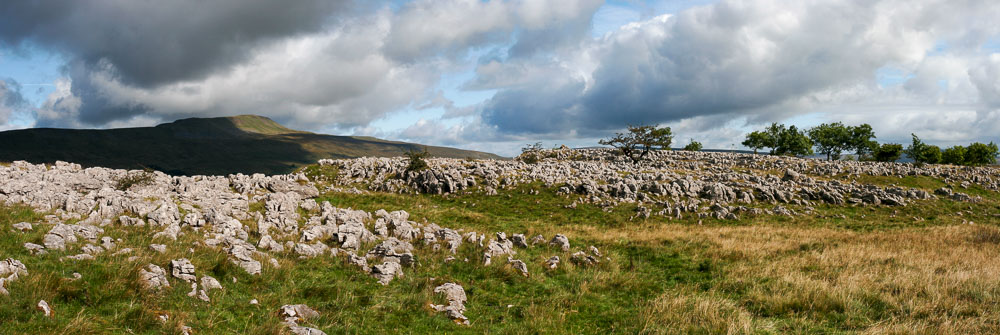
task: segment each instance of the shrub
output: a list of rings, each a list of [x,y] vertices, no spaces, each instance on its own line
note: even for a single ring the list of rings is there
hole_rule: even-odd
[[[428,168],[428,165],[424,159],[429,157],[429,153],[426,148],[422,148],[422,150],[418,151],[413,149],[409,150],[405,153],[409,161],[406,170],[407,173],[412,172],[416,172],[424,170]]]
[[[131,187],[139,185],[139,186],[152,184],[154,179],[154,174],[151,169],[148,168],[136,173],[129,172],[123,177],[117,180],[114,187],[118,190],[123,191],[129,190]]]
[[[534,164],[538,162],[542,159],[540,153],[543,148],[541,142],[535,142],[537,143],[527,145],[522,148],[522,153],[518,157],[518,159],[525,163],[530,164]]]
[[[935,164],[941,161],[941,151],[939,147],[923,143],[916,134],[911,134],[912,138],[912,143],[905,151],[906,155],[912,159],[918,164]]]
[[[885,143],[885,144],[873,146],[873,159],[880,162],[894,162],[900,159],[902,155],[903,151],[903,146],[900,144],[893,144]]]
[[[988,144],[985,144],[976,142],[971,144],[966,148],[965,157],[965,164],[975,166],[996,164],[998,152],[1000,152],[997,145],[992,142]]]
[[[965,160],[966,148],[962,146],[954,146],[944,150],[942,153],[942,157],[941,162],[945,164],[961,165],[965,164]]]
[[[701,151],[703,146],[700,142],[695,141],[692,139],[689,144],[686,145],[683,149],[687,151]]]

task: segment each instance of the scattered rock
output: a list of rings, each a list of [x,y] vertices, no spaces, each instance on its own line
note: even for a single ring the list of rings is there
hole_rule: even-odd
[[[41,300],[36,304],[36,309],[42,312],[44,316],[49,317],[51,317],[50,318],[54,316],[54,312],[53,311],[45,300]]]
[[[22,232],[31,231],[33,228],[31,224],[27,222],[21,222],[19,223],[13,224],[12,227],[17,230]]]
[[[551,245],[559,247],[562,251],[569,251],[570,249],[570,245],[569,241],[567,237],[561,234],[558,234],[554,236],[554,238],[548,243]]]
[[[556,269],[560,261],[560,260],[559,256],[552,256],[546,261],[546,265],[551,269]]]
[[[195,268],[193,264],[186,258],[174,260],[170,262],[173,277],[183,280],[187,282],[193,282],[197,279],[195,275]]]
[[[166,276],[166,272],[160,267],[150,263],[145,269],[140,269],[139,274],[139,281],[147,289],[157,290],[163,287],[171,287]]]
[[[292,323],[296,323],[303,320],[311,318],[318,317],[319,313],[311,308],[304,304],[297,304],[295,305],[285,305],[281,306],[278,312],[280,317],[281,317],[287,322]]]
[[[165,253],[166,251],[166,245],[160,244],[150,244],[149,246],[151,250],[161,253]]]
[[[468,318],[464,315],[465,309],[465,302],[467,301],[467,297],[463,287],[455,283],[446,283],[435,288],[434,292],[444,295],[447,301],[447,305],[440,305],[430,304],[431,308],[439,312],[443,312],[456,323],[467,325],[469,324]]]
[[[526,263],[520,260],[518,260],[508,257],[508,264],[509,264],[515,269],[519,271],[523,276],[528,277],[529,275]]]

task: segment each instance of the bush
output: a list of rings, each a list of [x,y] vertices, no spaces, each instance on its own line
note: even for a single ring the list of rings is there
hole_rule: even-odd
[[[997,145],[992,142],[988,144],[985,144],[976,142],[969,145],[966,149],[964,164],[975,166],[996,164],[998,152],[1000,152]]]
[[[115,186],[116,190],[124,191],[129,190],[131,187],[136,186],[148,185],[152,184],[155,176],[152,170],[147,168],[140,172],[135,173],[129,172],[123,177],[117,180]]]
[[[542,159],[540,153],[543,148],[541,142],[535,142],[537,143],[527,145],[522,148],[522,153],[518,157],[518,159],[525,163],[530,164],[535,164]]]
[[[944,150],[942,153],[942,157],[941,162],[945,164],[961,165],[965,164],[965,160],[966,148],[962,146],[954,146]]]
[[[902,155],[903,151],[903,146],[900,144],[894,144],[884,143],[886,144],[877,145],[873,146],[873,159],[880,162],[894,162],[900,159]]]
[[[701,151],[703,146],[700,142],[695,141],[692,139],[689,144],[686,145],[683,149],[683,150],[690,151]]]
[[[629,157],[635,164],[641,160],[653,149],[669,149],[673,138],[671,128],[647,125],[645,126],[635,126],[629,125],[627,133],[617,133],[615,137],[600,140],[598,144],[605,145],[609,145],[618,149],[622,155]]]
[[[941,162],[941,151],[939,147],[923,143],[915,134],[911,134],[912,138],[912,143],[905,151],[906,155],[912,159],[918,164],[935,164]]]
[[[743,145],[754,149],[755,154],[759,148],[760,149],[767,147],[771,148],[771,155],[781,155],[804,156],[813,154],[813,141],[808,137],[804,131],[800,131],[795,125],[788,127],[773,123],[763,131],[756,131],[747,135]]]
[[[420,151],[414,150],[410,150],[405,153],[409,161],[406,170],[407,173],[412,172],[416,172],[424,170],[428,168],[428,165],[424,159],[425,158],[429,157],[429,152],[424,148]]]

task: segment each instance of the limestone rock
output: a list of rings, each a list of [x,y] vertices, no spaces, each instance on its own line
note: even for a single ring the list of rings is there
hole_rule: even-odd
[[[139,281],[145,288],[150,289],[157,290],[163,287],[170,287],[169,281],[167,280],[166,273],[161,267],[150,263],[145,269],[140,269],[139,274]]]
[[[445,295],[444,296],[447,301],[447,305],[441,305],[431,304],[430,307],[439,312],[443,312],[447,314],[447,316],[457,323],[467,325],[469,324],[468,318],[464,314],[466,309],[465,304],[467,297],[463,287],[455,283],[446,283],[435,288],[433,292]]]

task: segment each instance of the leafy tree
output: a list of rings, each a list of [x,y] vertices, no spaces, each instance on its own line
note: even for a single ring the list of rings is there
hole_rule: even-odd
[[[944,150],[941,155],[941,163],[947,164],[960,165],[966,164],[965,163],[966,148],[962,146],[954,146]]]
[[[657,148],[662,149],[669,149],[672,142],[673,136],[670,127],[661,127],[649,125],[636,126],[628,125],[628,133],[617,133],[615,137],[599,140],[600,145],[609,145],[615,147],[624,155],[628,157],[635,163],[639,162],[652,150]]]
[[[966,148],[965,157],[965,163],[968,165],[978,166],[983,165],[996,164],[998,153],[1000,153],[997,144],[992,143],[986,144],[976,142],[971,144]]]
[[[851,134],[849,144],[849,148],[854,150],[859,160],[871,154],[879,144],[873,140],[876,137],[872,128],[869,124],[862,124],[858,126],[849,127]]]
[[[768,133],[763,131],[755,131],[750,133],[746,135],[746,140],[742,142],[743,146],[753,149],[755,155],[759,151],[757,150],[767,147],[772,147],[774,140],[770,137]]]
[[[796,126],[793,125],[781,131],[777,139],[775,146],[773,150],[773,154],[780,155],[804,156],[814,154],[812,149],[813,143],[804,131],[798,130]]]
[[[934,164],[940,162],[941,158],[941,151],[939,147],[923,143],[916,134],[911,134],[912,138],[912,143],[905,151],[906,155],[919,164],[925,163]]]
[[[836,160],[840,158],[842,152],[853,147],[852,129],[843,125],[841,122],[827,124],[825,123],[807,130],[809,137],[816,145],[818,153],[826,155],[827,160]]]
[[[934,145],[926,145],[922,151],[921,155],[923,162],[930,164],[936,164],[941,162],[941,158],[942,154],[941,150],[938,146]]]
[[[880,146],[876,144],[872,147],[874,147],[872,155],[875,160],[881,162],[894,162],[898,160],[901,156],[903,152],[903,146],[900,144],[891,144],[887,143]]]
[[[689,144],[686,145],[683,149],[687,151],[701,151],[702,149],[702,144],[699,142],[695,141],[691,139]]]
[[[407,173],[410,172],[422,171],[428,168],[428,166],[424,158],[428,158],[429,154],[425,147],[420,151],[414,150],[412,149],[407,151],[405,154],[409,160],[406,170]]]

